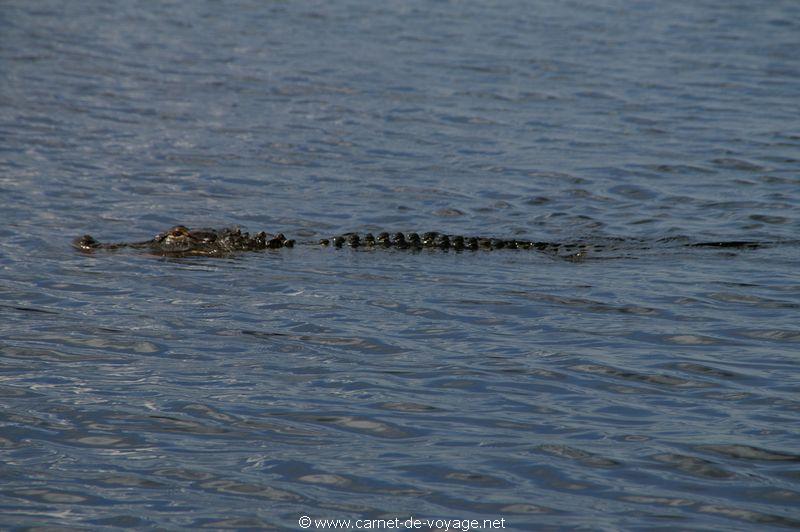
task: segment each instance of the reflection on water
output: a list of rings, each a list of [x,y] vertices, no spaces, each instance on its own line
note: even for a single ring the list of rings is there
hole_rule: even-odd
[[[506,518],[507,527],[677,528],[799,527],[798,374],[798,170],[800,139],[791,112],[800,96],[795,55],[800,12],[794,2],[777,2],[760,11],[745,3],[708,1],[649,5],[598,2],[348,4],[235,2],[166,4],[6,2],[0,12],[0,378],[1,523],[8,527],[297,528],[298,518]],[[464,252],[328,249],[309,246],[212,258],[167,258],[130,251],[85,255],[70,249],[71,238],[88,233],[108,242],[141,240],[178,223],[282,232],[305,242],[348,231],[435,231],[587,245],[582,255],[514,250]],[[687,246],[724,240],[767,243],[761,247]]]

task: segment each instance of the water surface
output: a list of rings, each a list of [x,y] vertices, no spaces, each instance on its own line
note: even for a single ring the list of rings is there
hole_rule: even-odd
[[[749,2],[381,2],[4,2],[0,10],[0,450],[0,521],[5,527],[152,528],[297,528],[298,517],[505,519],[508,528],[738,529],[800,526],[799,276],[800,62],[797,58],[800,6],[787,0],[756,8]],[[298,248],[214,258],[163,258],[137,252],[79,254],[68,243],[85,232],[105,241],[142,240],[177,223],[273,231],[308,242],[343,231],[440,231],[553,241],[645,241],[623,253],[592,253],[575,262],[538,252],[500,251],[471,253]],[[699,249],[657,244],[681,239],[773,242],[761,249]]]

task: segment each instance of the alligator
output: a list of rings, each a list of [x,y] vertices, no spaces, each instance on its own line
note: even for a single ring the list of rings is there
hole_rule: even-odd
[[[430,249],[464,251],[495,250],[535,250],[549,253],[564,259],[578,260],[586,257],[588,251],[601,251],[611,249],[649,249],[653,245],[641,240],[607,239],[602,242],[582,242],[562,243],[487,237],[454,235],[435,232],[418,233],[382,232],[376,236],[372,234],[347,233],[310,243],[321,246],[339,248],[346,246],[354,248],[389,248],[403,250],[417,250]],[[175,257],[196,256],[223,256],[238,252],[295,247],[295,240],[287,238],[281,233],[274,235],[262,231],[253,235],[238,228],[212,229],[190,229],[182,225],[178,225],[145,241],[126,243],[101,243],[89,234],[73,239],[73,247],[83,252],[89,253],[99,250],[116,250],[125,248],[142,249],[156,255]],[[741,249],[764,247],[774,242],[743,241],[734,240],[724,241],[691,242],[684,239],[666,238],[656,241],[684,247],[695,247]]]

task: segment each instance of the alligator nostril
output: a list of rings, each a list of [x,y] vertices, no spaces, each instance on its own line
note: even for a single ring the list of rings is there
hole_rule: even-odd
[[[99,242],[92,236],[87,234],[77,238],[73,240],[72,244],[75,247],[82,250],[90,250],[95,249],[101,246],[100,242]]]

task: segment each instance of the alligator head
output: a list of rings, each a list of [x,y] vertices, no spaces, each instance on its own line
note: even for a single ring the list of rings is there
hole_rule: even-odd
[[[101,243],[90,235],[85,235],[74,240],[72,245],[79,250],[89,253],[99,249],[111,250],[123,248],[145,249],[153,253],[166,256],[217,255],[223,255],[240,251],[248,251],[289,247],[294,246],[294,241],[286,239],[282,233],[274,236],[263,232],[252,235],[237,228],[228,228],[219,230],[211,229],[190,229],[182,225],[178,225],[146,241],[130,243]]]

